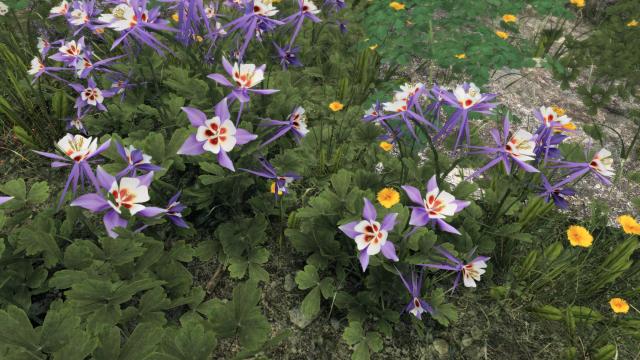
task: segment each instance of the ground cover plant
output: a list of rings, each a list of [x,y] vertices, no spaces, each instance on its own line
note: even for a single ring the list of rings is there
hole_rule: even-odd
[[[566,212],[578,183],[591,176],[606,186],[615,186],[619,174],[610,151],[597,145],[571,142],[576,126],[564,110],[548,103],[531,110],[537,125],[529,127],[500,102],[500,95],[487,93],[475,84],[484,84],[491,68],[476,66],[469,74],[435,76],[430,84],[400,77],[397,70],[408,58],[397,47],[417,45],[384,37],[392,33],[384,22],[371,33],[370,21],[387,20],[398,30],[408,22],[422,26],[439,2],[199,0],[0,2],[4,84],[0,101],[5,147],[14,154],[2,164],[7,170],[0,188],[0,352],[2,359],[97,359],[386,358],[396,342],[408,342],[409,357],[474,358],[485,357],[593,359],[635,358],[639,355],[638,254],[640,226],[633,214],[616,214],[618,225],[607,224],[606,208],[595,206],[591,218],[575,219]],[[331,339],[347,352],[292,354],[293,325],[276,327],[264,301],[271,281],[284,282],[286,272],[294,272],[291,286],[299,299],[293,306],[306,321],[336,323]],[[507,60],[494,66],[518,66],[532,60],[529,52],[512,55],[501,34],[490,32],[496,38],[476,49],[488,59],[497,52]],[[429,53],[450,55],[473,53],[435,40],[438,25],[429,27]],[[532,2],[540,11],[572,17],[581,3],[563,4]],[[523,317],[534,325],[529,339],[514,335],[522,329],[513,320]],[[456,15],[459,19],[485,17],[489,10],[470,7]],[[501,26],[508,27],[512,19],[504,14]],[[524,5],[510,1],[514,14]]]

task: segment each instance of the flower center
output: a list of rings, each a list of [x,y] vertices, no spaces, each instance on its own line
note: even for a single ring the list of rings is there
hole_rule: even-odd
[[[425,209],[427,210],[428,214],[434,216],[439,214],[444,210],[445,206],[445,205],[442,201],[437,199],[434,195],[429,195],[425,202]]]
[[[120,188],[122,189],[112,191],[111,193],[115,200],[118,208],[123,206],[129,210],[134,204],[133,202],[136,197],[134,193],[125,188]]]
[[[226,141],[227,137],[227,129],[218,125],[219,124],[211,123],[209,128],[205,130],[204,134],[208,139],[209,143],[213,145],[217,145],[221,142]]]
[[[374,244],[378,244],[383,238],[383,234],[380,230],[379,224],[376,222],[371,222],[365,227],[364,232],[364,241],[367,243],[373,242]]]

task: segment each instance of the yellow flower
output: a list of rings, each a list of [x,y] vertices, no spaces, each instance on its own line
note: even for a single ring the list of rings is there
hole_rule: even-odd
[[[577,129],[577,127],[573,122],[569,122],[563,125],[563,130],[567,130],[572,131]]]
[[[610,305],[614,313],[628,313],[630,307],[626,300],[625,300],[621,298],[612,298],[609,302]]]
[[[634,19],[635,20],[632,20],[625,25],[628,27],[637,27],[640,23]]]
[[[373,44],[375,45],[369,46],[369,49],[373,51],[374,49],[375,51],[378,47],[378,44]]]
[[[104,33],[105,29],[104,31],[104,28],[96,28],[94,31],[95,33],[99,35]]]
[[[586,228],[577,225],[573,225],[568,228],[567,232],[567,236],[569,241],[572,246],[577,247],[575,246],[584,247],[590,247],[593,241],[593,237]]]
[[[193,35],[193,39],[197,42],[202,42],[204,40],[202,36],[198,35]]]
[[[177,12],[173,14],[172,15],[171,17],[174,22],[178,22],[179,20],[179,15]]]
[[[622,227],[624,232],[628,234],[639,235],[640,235],[640,225],[632,216],[628,215],[623,215],[617,218],[618,221]]]
[[[273,182],[271,184],[270,192],[275,194],[276,184],[277,183]],[[283,195],[283,193],[280,189],[278,192],[278,195]]]
[[[378,202],[385,208],[390,208],[399,202],[400,198],[399,192],[392,188],[384,188],[378,192],[377,197]]]
[[[394,1],[389,4],[389,6],[393,9],[397,11],[402,10],[406,9],[404,4],[399,2]]]
[[[338,101],[335,101],[331,103],[330,102],[329,107],[330,109],[335,112],[342,110],[344,107],[344,105]]]
[[[570,0],[570,3],[574,5],[579,8],[583,8],[585,5],[585,0]]]
[[[454,55],[457,59],[464,59],[466,58],[466,54],[465,53],[462,53]]]
[[[503,31],[495,31],[495,34],[502,39],[507,39],[509,36],[509,34]]]
[[[506,23],[514,23],[517,21],[517,17],[515,15],[511,14],[505,14],[502,16],[502,20]]]
[[[551,108],[558,116],[562,116],[566,113],[564,109],[556,105],[552,105]]]
[[[387,152],[391,151],[393,148],[393,144],[390,143],[385,141],[381,141],[379,145],[381,149],[382,149]]]

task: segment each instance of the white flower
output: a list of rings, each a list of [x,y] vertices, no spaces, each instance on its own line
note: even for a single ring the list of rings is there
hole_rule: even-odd
[[[226,30],[223,28],[221,23],[217,22],[215,24],[215,32],[219,35],[223,36],[227,34]]]
[[[264,71],[260,68],[253,64],[246,64],[238,65],[238,63],[235,63],[233,69],[233,78],[238,86],[242,88],[250,88],[260,83],[264,78]]]
[[[291,115],[291,121],[294,128],[304,137],[309,131],[307,127],[306,121],[305,108],[298,106]]]
[[[31,75],[36,75],[45,69],[45,66],[41,61],[39,57],[34,57],[31,61],[30,65],[30,69],[26,72]]]
[[[57,16],[62,16],[66,15],[69,9],[69,5],[67,1],[63,0],[59,5],[53,7],[50,11],[50,15]]]
[[[92,66],[92,64],[89,59],[86,56],[82,58],[82,61],[77,61],[75,66],[76,70],[76,73],[78,77],[81,77],[83,71],[88,68]]]
[[[0,16],[3,16],[7,14],[9,10],[9,7],[4,3],[0,1]]]
[[[406,111],[407,109],[407,102],[404,100],[397,100],[399,101],[389,102],[383,103],[383,110],[389,112],[399,112]]]
[[[218,115],[204,122],[206,123],[202,126],[198,127],[196,135],[196,139],[200,142],[205,142],[203,149],[211,152],[217,155],[221,150],[228,152],[232,150],[236,144],[236,128],[232,121],[228,119],[222,122]]]
[[[97,21],[107,24],[108,27],[116,31],[123,31],[129,29],[137,24],[137,20],[135,12],[133,8],[127,4],[118,4],[110,13],[101,14]],[[142,18],[145,19],[146,17],[146,13],[143,13]]]
[[[455,197],[451,194],[445,191],[441,191],[436,187],[427,193],[424,202],[425,209],[428,214],[429,218],[435,219],[436,218],[443,219],[449,216],[453,216],[457,208],[457,204],[455,202]]]
[[[414,306],[412,310],[410,310],[410,313],[415,316],[415,317],[420,318],[422,313],[426,312],[420,301],[421,300],[416,297],[414,297],[413,300],[413,304]]]
[[[510,139],[505,146],[505,150],[512,156],[518,159],[523,161],[527,161],[534,160],[536,155],[534,151],[535,146],[534,135],[523,129],[519,129]]]
[[[453,93],[457,100],[462,105],[464,109],[471,107],[477,103],[483,98],[478,87],[474,83],[470,83],[468,91],[467,92],[461,84],[457,86]]]
[[[87,13],[83,10],[79,9],[74,9],[70,14],[69,19],[69,23],[76,26],[80,26],[89,22],[89,18]]]
[[[98,104],[102,104],[102,103],[104,99],[102,92],[99,88],[86,88],[81,94],[81,98],[89,104],[93,106],[95,106]]]
[[[274,6],[270,4],[266,4],[263,2],[259,0],[254,0],[253,8],[253,12],[258,15],[271,17],[278,13],[278,10]]]
[[[401,90],[396,92],[394,95],[394,101],[401,101],[408,102],[410,98],[416,94],[419,91],[424,88],[424,83],[416,83],[414,84],[410,83],[406,83],[400,86]]]
[[[64,137],[57,142],[57,147],[71,159],[78,162],[83,160],[96,151],[98,139],[90,137],[86,138],[81,135],[74,135],[67,133]]]
[[[75,39],[70,41],[62,45],[58,50],[58,51],[66,56],[71,57],[75,57],[80,56],[83,50],[83,47],[81,43],[76,43]]]
[[[480,276],[486,272],[485,268],[487,267],[486,262],[482,260],[478,260],[465,265],[462,270],[463,282],[466,287],[476,287],[476,281],[480,281]]]
[[[613,168],[613,160],[611,157],[611,152],[604,148],[596,153],[589,165],[593,169],[604,176],[610,177],[615,175],[615,172]]]
[[[552,107],[545,107],[540,107],[540,112],[543,118],[545,126],[550,127],[552,122],[560,123],[562,126],[566,125],[571,122],[571,118],[570,118],[565,115],[560,116],[556,112]]]
[[[386,243],[388,234],[387,230],[382,230],[380,223],[374,220],[369,221],[367,220],[361,220],[353,229],[360,234],[355,237],[355,241],[357,245],[358,251],[367,248],[367,255],[373,255],[377,254],[381,251],[381,247]]]
[[[370,108],[365,112],[365,116],[369,116],[376,117],[380,115],[377,110],[376,107],[376,103],[372,104]]]
[[[41,37],[38,37],[37,47],[40,53],[42,54],[46,48],[50,47],[50,43],[46,40]]]
[[[108,202],[111,207],[118,213],[121,214],[121,207],[124,207],[128,209],[132,216],[146,207],[139,204],[148,201],[150,198],[148,194],[148,187],[144,185],[140,184],[140,180],[136,178],[122,177],[119,186],[116,180],[113,184],[108,192],[113,196],[115,203],[110,200]]]
[[[209,3],[211,4],[209,5],[204,8],[205,14],[206,17],[210,19],[211,18],[215,17],[216,15],[215,9],[213,3]]]
[[[320,11],[314,3],[310,0],[303,0],[302,11],[306,13],[307,12],[315,15],[316,14],[320,13]]]

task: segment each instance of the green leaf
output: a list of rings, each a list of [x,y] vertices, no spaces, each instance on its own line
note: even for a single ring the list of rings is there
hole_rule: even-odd
[[[119,360],[139,360],[144,359],[155,351],[157,345],[162,339],[163,332],[161,327],[156,324],[150,323],[142,323],[137,326],[123,347],[120,354]]]
[[[2,342],[8,344],[23,348],[28,351],[38,355],[40,347],[39,342],[40,337],[33,328],[29,319],[24,311],[13,305],[9,305],[5,310],[0,310],[0,338]]]
[[[340,198],[344,199],[350,189],[351,179],[351,173],[346,170],[342,169],[335,174],[331,177],[331,183],[336,193]]]
[[[27,193],[26,190],[26,185],[23,179],[15,179],[9,181],[3,185],[0,185],[0,192],[13,197],[19,200],[25,201]]]
[[[41,181],[43,182],[38,182],[32,185],[30,189],[27,197],[27,201],[33,204],[39,204],[43,202],[48,199],[49,195],[49,187],[47,181]]]
[[[319,287],[315,287],[306,295],[301,304],[301,310],[303,315],[308,319],[312,319],[316,317],[320,310],[320,297],[321,293]]]
[[[303,271],[298,271],[296,275],[295,280],[300,290],[305,290],[310,288],[315,287],[319,284],[320,279],[316,267],[312,265],[306,265]]]

